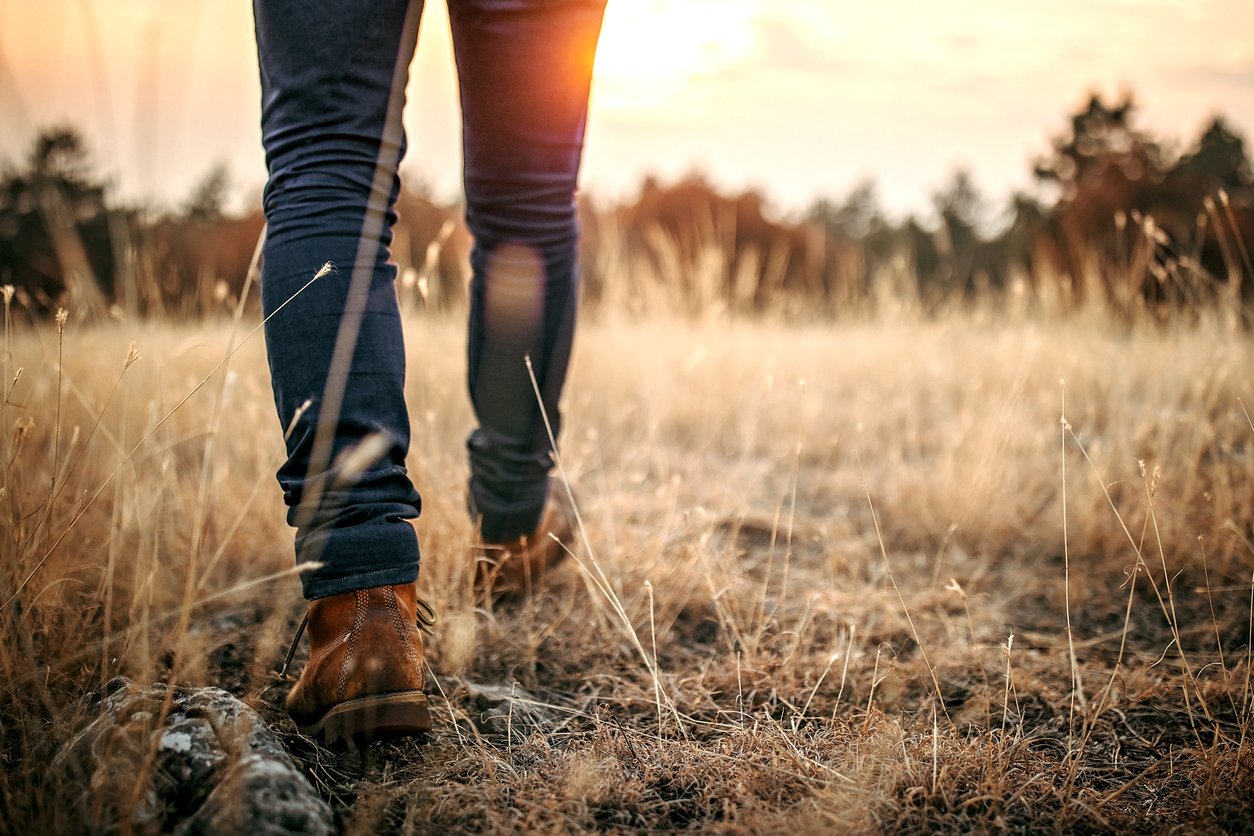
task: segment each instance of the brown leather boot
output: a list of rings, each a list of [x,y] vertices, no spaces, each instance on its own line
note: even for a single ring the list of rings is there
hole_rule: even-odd
[[[575,510],[565,487],[556,484],[550,491],[539,525],[534,532],[507,543],[484,543],[476,549],[476,587],[490,599],[519,594],[529,595],[540,585],[546,573],[563,560],[574,545],[573,530],[576,518]]]
[[[303,734],[321,738],[328,744],[344,741],[363,742],[386,737],[426,734],[432,726],[423,686],[426,672],[419,626],[433,623],[431,608],[417,597],[415,583],[353,591],[311,601],[301,631],[307,626],[310,637],[310,654],[301,675],[286,699],[287,711]],[[292,650],[301,637],[298,631]]]

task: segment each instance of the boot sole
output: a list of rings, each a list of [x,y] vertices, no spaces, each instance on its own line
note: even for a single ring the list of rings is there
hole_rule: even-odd
[[[433,728],[425,694],[419,691],[409,691],[363,697],[343,702],[333,707],[315,724],[298,727],[305,736],[320,737],[328,745],[341,742],[366,743],[377,740],[411,736],[424,736]]]

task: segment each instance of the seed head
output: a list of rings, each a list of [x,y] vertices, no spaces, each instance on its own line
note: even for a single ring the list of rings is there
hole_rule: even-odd
[[[68,310],[62,307],[58,307],[55,318],[59,333],[63,332],[68,319]]]
[[[295,411],[291,420],[285,431],[284,436],[285,440],[289,439],[294,431],[298,422],[305,413],[312,405],[312,399],[306,399]]]
[[[15,294],[15,289],[13,285],[6,284],[0,288],[0,292],[3,296],[4,305],[8,306],[11,302]]]
[[[386,456],[392,442],[384,433],[376,432],[369,435],[355,446],[344,451],[337,458],[335,464],[336,473],[333,485],[337,487],[355,483],[363,475]]]

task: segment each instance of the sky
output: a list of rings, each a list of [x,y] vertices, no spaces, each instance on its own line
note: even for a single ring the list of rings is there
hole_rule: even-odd
[[[696,171],[726,190],[760,189],[780,214],[798,213],[818,197],[840,198],[863,179],[875,179],[882,203],[893,213],[921,212],[956,167],[966,168],[994,203],[1031,186],[1031,163],[1065,127],[1066,117],[1094,91],[1112,97],[1131,89],[1140,105],[1139,124],[1163,136],[1187,142],[1218,112],[1254,141],[1254,3],[1248,0],[862,0],[610,0],[598,56],[581,185],[595,199],[630,197],[646,174],[668,181]],[[259,93],[250,3],[245,0],[0,0],[0,159],[19,160],[39,126],[68,122],[82,128],[102,169],[125,197],[176,206],[217,163],[227,165],[237,208],[255,203],[266,176],[258,129]],[[411,149],[403,169],[410,183],[424,182],[438,198],[453,199],[460,193],[460,127],[444,1],[428,0],[404,113]]]

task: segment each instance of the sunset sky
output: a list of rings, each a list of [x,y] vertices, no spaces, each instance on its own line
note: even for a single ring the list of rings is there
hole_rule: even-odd
[[[647,172],[669,179],[697,169],[725,188],[759,187],[781,211],[800,211],[816,196],[842,196],[860,179],[875,178],[885,205],[895,212],[920,210],[955,166],[966,166],[993,199],[1030,185],[1030,163],[1090,89],[1113,95],[1132,88],[1141,104],[1141,124],[1169,137],[1192,138],[1211,115],[1222,111],[1249,139],[1254,137],[1254,3],[1249,0],[886,0],[854,3],[843,0],[611,0],[602,39],[582,183],[586,192],[607,198],[631,193]],[[250,4],[240,0],[0,0],[0,152],[11,162],[24,152],[36,127],[66,120],[83,127],[101,164],[125,194],[176,204],[216,162],[227,163],[239,204],[254,198],[266,178],[257,127],[259,98]],[[404,171],[431,184],[438,198],[456,197],[460,174],[457,103],[444,4],[428,2],[405,117],[411,144]]]

